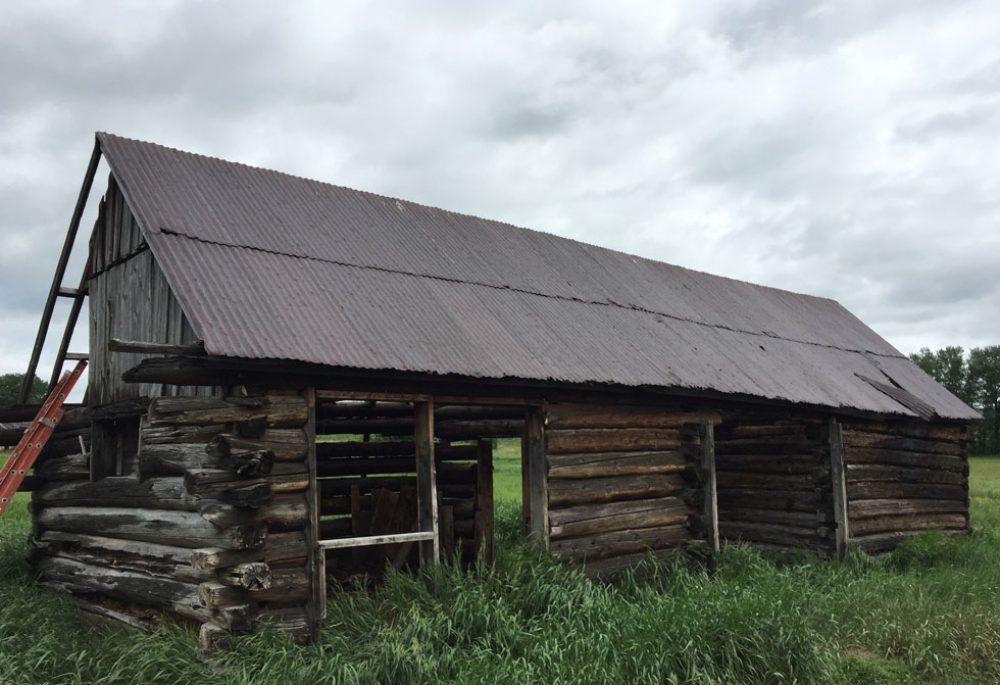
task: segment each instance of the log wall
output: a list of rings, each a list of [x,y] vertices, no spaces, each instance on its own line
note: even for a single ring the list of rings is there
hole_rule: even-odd
[[[320,539],[332,539],[413,532],[417,526],[416,453],[413,432],[413,404],[402,402],[370,402],[322,400],[317,403],[317,431],[322,435],[316,449],[320,504]],[[481,548],[488,559],[493,555],[492,441],[474,438],[521,432],[523,410],[485,407],[445,406],[435,411],[435,454],[441,553],[445,560],[458,556],[463,563],[472,563]],[[387,567],[417,567],[418,559],[416,542],[356,548],[326,550],[326,572],[339,581],[360,574],[377,579]]]
[[[807,550],[827,557],[834,553],[836,526],[834,512],[827,421],[817,419],[730,419],[717,426],[715,437],[719,529],[722,539],[747,542],[764,550],[787,554]]]
[[[919,422],[879,422],[849,421],[842,424],[850,539],[851,543],[871,552],[883,552],[892,549],[902,540],[916,533],[932,529],[959,532],[969,531],[967,430],[965,426]]]
[[[309,415],[307,399],[296,393],[220,398],[155,398],[141,424],[137,474],[90,481],[86,455],[75,454],[47,459],[37,469],[42,483],[33,495],[35,537],[40,544],[33,556],[40,582],[98,602],[119,601],[139,615],[162,612],[201,624],[203,635],[251,631],[265,621],[274,621],[304,636],[313,628],[308,610],[311,588],[307,565],[310,550],[306,499],[310,485],[307,462],[312,439],[307,430]]]
[[[558,558],[582,565],[587,573],[599,576],[612,575],[637,563],[648,554],[673,554],[677,548],[710,550],[703,483],[709,482],[701,467],[702,417],[643,407],[554,404],[548,406],[544,432],[546,466],[548,548]]]

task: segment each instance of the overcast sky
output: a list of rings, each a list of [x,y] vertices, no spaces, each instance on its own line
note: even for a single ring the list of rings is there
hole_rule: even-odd
[[[707,2],[583,3],[504,2],[501,9],[477,9],[470,3],[5,2],[0,15],[0,373],[24,370],[51,276],[97,129],[527,226],[709,272],[837,299],[906,353],[925,346],[1000,344],[1000,13],[995,2]],[[76,285],[83,258],[77,253],[66,285]],[[74,348],[86,349],[82,328]]]

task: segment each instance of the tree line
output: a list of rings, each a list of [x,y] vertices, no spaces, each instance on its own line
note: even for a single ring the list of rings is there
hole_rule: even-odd
[[[966,350],[958,346],[949,346],[935,350],[924,348],[909,357],[921,368],[955,395],[980,412],[984,420],[974,427],[969,452],[976,454],[1000,454],[1000,344],[985,347]]]

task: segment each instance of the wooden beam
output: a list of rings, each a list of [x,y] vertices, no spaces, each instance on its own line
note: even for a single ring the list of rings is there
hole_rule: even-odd
[[[436,483],[434,448],[434,407],[433,400],[415,403],[415,432],[414,436],[416,451],[416,475],[418,508],[418,528],[421,533],[433,533],[430,537],[420,542],[419,547],[421,566],[438,563],[440,558],[440,549],[437,490]]]
[[[545,423],[545,408],[538,407],[528,410],[525,428],[525,437],[528,484],[528,500],[530,525],[529,540],[547,547],[549,535],[548,506],[548,476],[546,458]]]
[[[412,532],[407,533],[376,535],[325,540],[319,541],[319,548],[323,550],[352,548],[388,544],[394,544],[412,542],[428,543],[436,540],[437,532]]]
[[[101,156],[100,145],[96,141],[92,153],[69,225],[44,308],[28,366],[21,388],[19,403],[26,403],[37,368],[41,353],[48,331],[55,304],[72,250]]]
[[[310,587],[309,601],[307,607],[307,616],[309,633],[312,640],[318,639],[319,624],[326,614],[326,558],[319,545],[320,529],[320,496],[317,475],[316,428],[316,393],[314,388],[310,388],[305,391],[308,408],[308,417],[305,427],[307,447],[306,462],[309,484],[305,494],[309,515],[305,533],[308,548],[307,559]]]
[[[703,509],[702,518],[708,543],[713,553],[718,554],[720,550],[718,519],[716,466],[715,459],[714,425],[711,420],[703,419],[700,424],[702,485],[703,493]]]
[[[846,480],[845,456],[841,425],[836,418],[832,417],[829,420],[829,447],[830,469],[832,482],[834,518],[836,523],[835,548],[836,558],[840,560],[846,558],[850,537]]]
[[[200,340],[187,344],[172,344],[126,340],[111,338],[108,344],[109,351],[116,352],[174,355],[205,355],[205,343]]]

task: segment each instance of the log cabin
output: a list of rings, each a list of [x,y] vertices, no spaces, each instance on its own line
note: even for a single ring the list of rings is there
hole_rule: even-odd
[[[810,552],[841,559],[851,546],[881,553],[919,530],[969,531],[966,438],[976,414],[835,301],[715,276],[531,230],[99,132],[45,311],[28,374],[33,376],[56,296],[74,301],[52,379],[60,374],[78,313],[89,303],[89,373],[85,403],[69,411],[31,478],[35,567],[41,583],[73,593],[91,610],[130,616],[165,614],[198,623],[205,644],[269,623],[314,638],[327,591],[347,579],[447,560],[462,563],[493,554],[493,439],[513,436],[521,441],[524,534],[553,555],[598,576],[612,575],[651,555],[694,554],[711,560],[722,540],[741,540],[778,553]],[[109,168],[79,288],[62,287],[65,267],[101,158]]]

